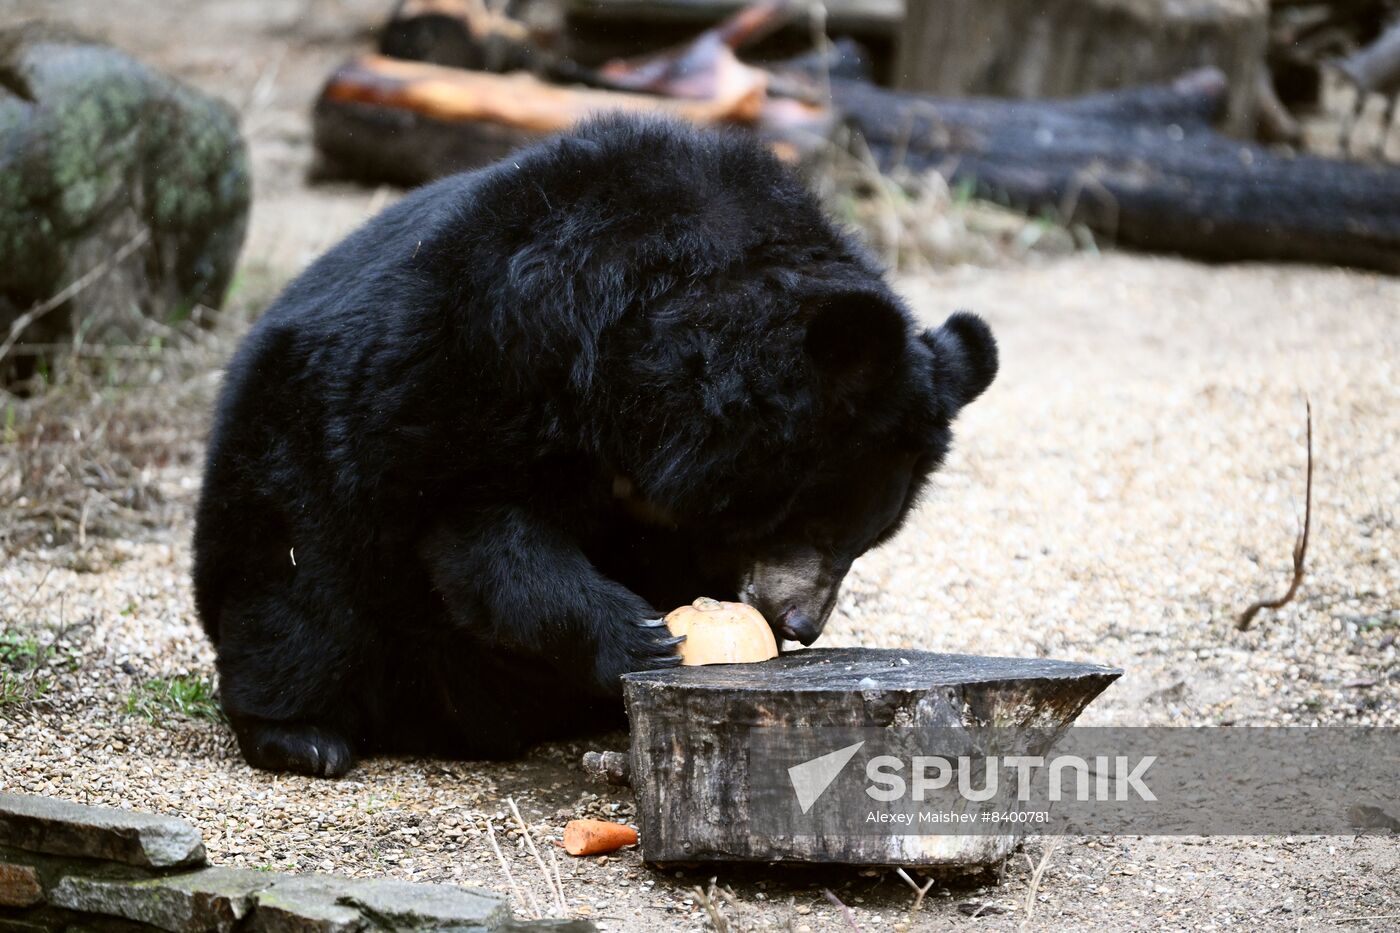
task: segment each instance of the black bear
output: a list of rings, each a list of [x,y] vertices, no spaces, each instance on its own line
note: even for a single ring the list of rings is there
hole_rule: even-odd
[[[245,758],[256,767],[332,776],[346,772],[358,755],[388,752],[507,757],[542,739],[620,722],[620,675],[677,663],[676,647],[659,616],[702,595],[756,604],[781,638],[811,644],[821,632],[851,561],[895,532],[950,445],[950,422],[996,375],[996,344],[982,320],[960,312],[938,329],[920,330],[867,255],[829,222],[795,175],[752,140],[652,120],[601,117],[489,168],[448,178],[409,194],[313,263],[258,321],[229,365],[210,442],[194,542],[196,607],[217,652],[223,702]]]

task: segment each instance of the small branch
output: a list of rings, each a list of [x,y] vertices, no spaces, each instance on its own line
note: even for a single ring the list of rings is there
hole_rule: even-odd
[[[584,754],[581,761],[582,770],[593,776],[601,777],[610,784],[621,786],[631,786],[630,759],[627,753],[612,751],[589,751]]]
[[[559,899],[558,904],[561,918],[567,918],[569,913],[564,891],[557,852],[555,847],[549,847],[549,852],[554,884]]]
[[[717,878],[711,878],[708,891],[700,886],[696,886],[693,890],[699,902],[705,911],[715,932],[716,933],[730,933],[730,924],[719,903],[717,891]]]
[[[1058,838],[1054,838],[1046,842],[1039,864],[1035,866],[1029,884],[1026,897],[1025,910],[1020,929],[1027,929],[1031,922],[1035,911],[1036,897],[1042,878],[1047,867],[1051,856],[1058,846]]]
[[[903,868],[898,868],[895,873],[908,884],[915,892],[915,900],[910,910],[911,913],[918,912],[921,908],[923,902],[928,892],[932,887],[934,883],[934,879],[929,879],[921,888]]]
[[[1258,601],[1249,606],[1240,616],[1236,624],[1237,630],[1244,631],[1249,629],[1256,615],[1262,610],[1277,610],[1291,601],[1299,589],[1305,573],[1305,563],[1310,531],[1312,505],[1313,459],[1311,404],[1307,401],[1307,454],[1304,521],[1302,529],[1295,543],[1293,554],[1293,573],[1291,583],[1283,595],[1275,599]]]
[[[561,917],[567,917],[567,907],[562,887],[557,884],[554,876],[544,861],[533,839],[529,825],[524,819],[513,798],[507,798],[511,812],[522,833],[527,850],[533,857],[545,881],[547,889],[555,902]]]
[[[538,902],[528,888],[522,889],[516,880],[498,844],[492,822],[487,818],[487,837],[491,848],[514,896],[516,902],[523,910],[530,908],[532,919],[543,919],[543,913]]]
[[[1332,924],[1337,924],[1361,922],[1374,922],[1378,921],[1400,919],[1400,913],[1395,914],[1373,915],[1360,915],[1330,918],[1325,921]]]
[[[142,229],[116,252],[48,299],[33,306],[13,321],[6,339],[0,345],[0,361],[4,360],[25,330],[40,318],[61,306],[104,276],[150,239],[149,229]]]
[[[863,933],[862,928],[858,925],[850,908],[846,905],[829,889],[823,888],[823,896],[832,904],[840,909],[846,922],[852,930],[858,933]]]

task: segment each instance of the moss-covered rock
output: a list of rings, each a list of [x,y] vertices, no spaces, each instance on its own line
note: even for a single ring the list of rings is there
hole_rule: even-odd
[[[115,331],[128,339],[139,336],[142,317],[167,322],[185,317],[195,305],[216,309],[222,303],[246,229],[251,190],[247,154],[233,110],[114,49],[47,25],[32,23],[0,30],[0,341],[16,318],[135,242],[143,244],[103,277],[24,331],[27,343],[50,343],[81,326],[90,340]]]

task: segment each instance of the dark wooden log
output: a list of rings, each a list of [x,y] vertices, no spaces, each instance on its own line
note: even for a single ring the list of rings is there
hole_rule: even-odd
[[[1167,80],[1188,70],[1209,66],[1219,68],[1229,77],[1230,95],[1227,124],[1232,131],[1243,134],[1252,129],[1257,76],[1263,69],[1268,43],[1268,0],[1195,0],[1189,3],[1152,0],[942,0],[908,5],[900,43],[895,86],[902,90],[953,96],[980,95],[1026,99],[1061,98]]]
[[[1280,152],[1227,138],[1212,127],[1229,105],[1229,83],[1221,73],[1206,69],[1171,83],[1062,101],[950,99],[886,91],[863,81],[831,79],[833,102],[888,169],[938,170],[954,184],[972,184],[977,194],[1034,214],[1050,213],[1066,224],[1081,223],[1120,245],[1216,260],[1288,260],[1347,265],[1400,273],[1400,170]],[[821,147],[832,113],[803,100],[802,73],[789,70],[775,79],[737,61],[722,43],[718,55],[693,59],[714,67],[713,74],[686,73],[685,92],[712,96],[674,97],[552,85],[523,73],[505,76],[373,57],[352,61],[333,75],[317,103],[314,122],[317,147],[341,172],[408,185],[496,160],[522,144],[567,128],[587,114],[613,109],[672,113],[703,124],[728,123],[750,126],[792,162]],[[824,80],[806,88],[805,97],[828,86]]]
[[[689,862],[713,860],[772,861],[787,860],[858,864],[916,864],[926,867],[972,867],[993,864],[1009,854],[1019,837],[1018,830],[982,835],[874,835],[865,833],[806,835],[754,831],[755,813],[750,806],[750,729],[773,727],[811,728],[942,729],[966,722],[989,724],[1006,731],[1026,730],[1051,740],[1122,672],[1101,666],[1039,659],[991,658],[878,649],[815,649],[792,652],[761,664],[690,667],[626,675],[624,685],[631,732],[631,769],[644,859],[653,862]]]
[[[1082,223],[1121,245],[1214,260],[1284,260],[1340,264],[1400,273],[1400,169],[1284,153],[1221,136],[1208,122],[1208,115],[1222,103],[1224,80],[1207,73],[1188,77],[1171,86],[1098,95],[1074,101],[1038,103],[948,99],[891,92],[858,82],[833,81],[835,103],[889,169],[897,158],[908,168],[940,171],[953,185],[972,184],[977,194],[1031,213],[1049,213],[1066,223]]]

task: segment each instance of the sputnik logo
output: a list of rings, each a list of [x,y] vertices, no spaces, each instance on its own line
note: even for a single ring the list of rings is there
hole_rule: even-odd
[[[803,814],[806,814],[854,756],[866,742],[862,741],[832,752],[803,762],[787,770]]]

